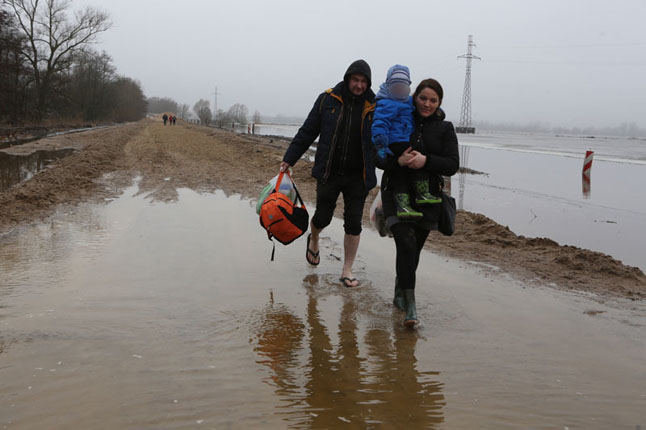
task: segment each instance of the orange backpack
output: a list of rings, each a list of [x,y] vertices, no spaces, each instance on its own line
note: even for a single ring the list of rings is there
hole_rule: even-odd
[[[284,245],[289,244],[301,236],[307,231],[309,222],[309,216],[302,199],[294,183],[294,187],[296,194],[296,201],[292,202],[287,196],[277,191],[280,187],[285,172],[281,172],[277,180],[275,188],[263,202],[260,209],[260,224],[267,231],[268,239],[273,242],[271,238],[274,238]],[[270,261],[274,261],[275,249],[275,242],[274,244]],[[300,201],[300,207],[295,205]],[[292,179],[288,171],[287,176]]]

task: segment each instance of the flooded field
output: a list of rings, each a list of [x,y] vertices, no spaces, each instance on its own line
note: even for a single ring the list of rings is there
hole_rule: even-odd
[[[627,264],[646,270],[646,201],[642,196],[642,185],[646,180],[646,141],[639,139],[600,137],[592,138],[508,133],[500,134],[457,135],[460,142],[461,166],[474,169],[487,175],[460,174],[453,177],[452,192],[458,201],[459,208],[482,214],[506,226],[516,233],[530,237],[547,237],[565,245],[572,245],[605,253]],[[298,129],[297,125],[256,125],[256,133],[292,137]],[[595,151],[589,192],[584,193],[581,174],[585,152],[589,149]]]
[[[181,190],[177,203],[152,203],[134,187],[107,204],[61,209],[49,221],[22,228],[0,239],[0,426],[4,428],[327,428],[345,426],[352,428],[635,428],[646,424],[646,309],[642,303],[618,300],[603,302],[594,297],[525,286],[493,268],[447,259],[424,251],[418,277],[418,310],[422,325],[416,333],[401,328],[402,315],[390,305],[394,274],[394,242],[364,230],[356,270],[363,286],[350,290],[339,286],[342,228],[339,219],[324,233],[321,265],[315,270],[304,263],[305,238],[288,247],[277,246],[275,263],[268,262],[272,246],[260,228],[251,202],[239,198]]]
[[[502,224],[507,225],[516,233],[531,237],[548,237],[562,244],[573,245],[606,253],[630,265],[646,269],[646,199],[641,198],[643,184],[646,179],[646,164],[627,163],[599,160],[593,162],[590,192],[584,195],[582,188],[582,159],[550,154],[524,152],[465,146],[461,148],[462,165],[489,174],[485,175],[456,175],[453,179],[453,194],[456,198],[459,208],[484,214]]]
[[[628,162],[642,165],[646,164],[646,138],[611,137],[599,136],[580,136],[554,135],[534,133],[504,133],[484,132],[476,134],[459,134],[458,138],[461,143],[474,147],[503,150],[508,150],[518,152],[548,154],[579,158],[588,150],[593,150],[596,154],[596,158],[606,161]],[[256,124],[255,129],[256,134],[281,136],[293,138],[301,125],[275,124]],[[246,127],[235,128],[235,132],[247,133]]]

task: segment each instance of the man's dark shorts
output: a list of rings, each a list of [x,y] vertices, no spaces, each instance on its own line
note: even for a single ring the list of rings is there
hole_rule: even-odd
[[[346,234],[353,235],[359,235],[362,230],[362,219],[364,206],[367,195],[365,184],[362,173],[351,175],[342,175],[332,176],[326,181],[318,180],[317,185],[317,195],[316,210],[312,220],[313,225],[319,229],[327,227],[331,222],[334,212],[339,194],[343,192],[344,206],[344,229]]]

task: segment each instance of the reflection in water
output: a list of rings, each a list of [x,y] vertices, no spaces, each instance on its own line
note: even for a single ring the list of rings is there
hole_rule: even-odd
[[[459,145],[460,157],[460,167],[464,169],[462,169],[459,174],[459,192],[458,205],[457,209],[462,210],[464,209],[464,197],[466,174],[467,169],[469,166],[469,157],[471,146]]]
[[[0,151],[0,192],[5,190],[16,184],[29,179],[36,173],[46,167],[49,162],[68,156],[75,150],[69,148],[53,151],[37,151],[28,155],[11,155]]]
[[[286,304],[274,304],[273,292],[271,292],[269,304],[264,307],[262,314],[262,321],[258,330],[256,352],[261,358],[256,361],[271,368],[270,384],[275,387],[277,396],[282,400],[287,401],[287,407],[298,408],[298,399],[303,396],[298,383],[298,351],[302,349],[302,342],[305,332],[305,327],[301,319],[291,313]]]
[[[587,199],[590,197],[591,193],[591,179],[589,173],[587,176],[584,172],[584,174],[582,174],[582,191],[583,197]]]
[[[343,295],[337,331],[338,346],[334,342],[320,315],[319,300],[338,293],[338,289],[317,275],[308,275],[303,282],[307,295],[306,325],[284,305],[274,303],[271,295],[258,330],[257,361],[270,369],[271,377],[266,381],[271,384],[282,403],[281,408],[287,422],[294,427],[332,428],[345,422],[370,428],[381,425],[392,427],[432,428],[443,421],[444,396],[441,392],[442,384],[437,381],[439,372],[422,372],[418,370],[415,348],[419,335],[399,329],[398,320],[387,312],[382,315],[368,314],[363,306],[368,298]],[[368,326],[363,329],[360,323],[365,316],[369,316]],[[307,345],[303,344],[304,333],[307,329]]]

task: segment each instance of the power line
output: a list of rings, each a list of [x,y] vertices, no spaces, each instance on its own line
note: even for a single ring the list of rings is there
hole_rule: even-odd
[[[617,67],[615,66],[630,67],[646,67],[646,63],[633,63],[611,62],[595,62],[583,61],[579,62],[569,61],[558,61],[526,60],[511,60],[497,59],[488,59],[488,63],[502,63],[525,64],[533,64],[556,65],[586,66]]]
[[[572,44],[550,45],[486,45],[487,48],[497,48],[520,49],[544,49],[577,48],[583,48],[624,47],[633,47],[646,46],[646,42],[639,42],[635,43],[618,43],[596,44]]]

